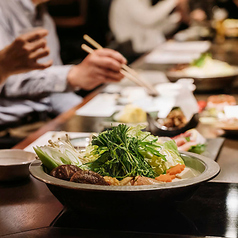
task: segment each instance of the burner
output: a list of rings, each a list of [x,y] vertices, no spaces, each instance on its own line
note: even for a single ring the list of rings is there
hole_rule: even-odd
[[[59,228],[70,228],[95,230],[100,230],[132,232],[162,234],[192,235],[193,236],[226,236],[228,231],[236,231],[237,227],[230,221],[238,220],[238,216],[234,212],[230,212],[232,203],[228,201],[236,201],[238,194],[238,184],[220,183],[209,182],[200,186],[191,198],[186,201],[179,202],[172,205],[166,205],[162,208],[161,204],[157,208],[141,209],[141,211],[139,206],[137,213],[126,210],[124,214],[121,208],[122,212],[114,213],[103,213],[101,209],[99,213],[94,212],[89,213],[87,209],[83,211],[74,211],[65,208],[53,222],[51,226]]]

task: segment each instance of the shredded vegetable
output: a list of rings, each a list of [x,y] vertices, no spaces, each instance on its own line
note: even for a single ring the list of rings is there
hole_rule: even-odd
[[[129,127],[123,124],[118,125],[110,130],[100,133],[97,137],[93,137],[92,144],[95,148],[91,150],[89,155],[85,153],[85,156],[96,156],[95,160],[89,164],[90,169],[104,176],[111,176],[120,179],[131,176],[136,176],[140,175],[153,178],[163,173],[172,166],[174,166],[179,163],[182,164],[184,163],[177,150],[177,147],[174,141],[170,141],[163,144],[158,143],[158,137],[153,136],[148,132],[142,131],[143,126]]]
[[[67,140],[62,140],[60,139],[56,142],[49,141],[49,145],[33,147],[36,153],[46,168],[50,171],[55,168],[61,165],[66,164],[70,164],[78,166],[82,165],[85,161],[84,161],[82,153],[74,148],[71,143],[68,137],[69,136],[66,136]]]
[[[124,124],[122,124],[100,133],[96,136],[93,136],[91,143],[86,148],[84,152],[76,150],[72,145],[68,137],[66,140],[60,139],[56,142],[49,141],[49,145],[35,147],[34,149],[44,166],[50,171],[56,167],[65,164],[75,165],[83,169],[91,170],[98,173],[103,176],[108,176],[116,178],[120,180],[127,177],[143,176],[153,178],[157,177],[161,174],[165,174],[168,169],[179,164],[184,164],[184,163],[177,149],[175,141],[171,140],[164,143],[158,143],[158,136],[154,136],[149,132],[143,131],[144,127],[142,126],[130,127]]]

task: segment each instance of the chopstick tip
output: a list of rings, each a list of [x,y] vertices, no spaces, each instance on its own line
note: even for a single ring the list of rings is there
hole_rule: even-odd
[[[89,36],[86,34],[85,34],[83,35],[83,39],[85,39]]]

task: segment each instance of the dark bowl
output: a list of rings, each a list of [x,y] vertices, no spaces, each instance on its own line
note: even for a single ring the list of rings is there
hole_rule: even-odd
[[[30,166],[30,173],[39,180],[45,183],[56,198],[66,207],[75,210],[95,214],[125,213],[138,212],[146,211],[147,209],[160,208],[165,207],[166,203],[171,207],[174,202],[184,200],[190,197],[200,185],[200,184],[214,178],[219,173],[220,169],[219,165],[213,160],[200,155],[186,152],[181,154],[181,155],[187,167],[188,166],[201,173],[197,176],[192,178],[174,182],[153,185],[131,186],[109,186],[85,184],[76,183],[63,180],[53,177],[44,172],[40,159],[34,162]]]
[[[186,123],[185,126],[184,126],[180,128],[168,128],[159,124],[153,115],[147,113],[147,120],[149,125],[148,128],[150,132],[154,135],[158,136],[173,137],[180,134],[185,132],[188,130],[196,127],[199,121],[199,114],[197,113],[193,115],[189,122]]]
[[[167,71],[166,74],[167,78],[172,82],[176,82],[178,79],[185,78],[190,78],[194,79],[194,83],[196,86],[196,91],[207,91],[224,90],[224,89],[232,86],[233,80],[234,82],[238,75],[238,67],[234,66],[235,70],[234,74],[229,75],[225,76],[207,77],[188,76],[183,74],[184,73],[173,71]]]

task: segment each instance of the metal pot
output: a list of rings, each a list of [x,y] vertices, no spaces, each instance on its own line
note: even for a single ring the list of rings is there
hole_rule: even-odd
[[[169,206],[174,202],[184,200],[191,196],[201,183],[205,182],[215,177],[219,173],[220,169],[219,165],[215,161],[200,155],[186,152],[181,154],[186,166],[193,168],[200,173],[198,176],[188,179],[175,182],[152,185],[132,186],[108,186],[76,183],[59,179],[51,176],[44,172],[40,159],[34,162],[30,166],[30,173],[39,180],[45,183],[57,199],[65,206],[74,210],[81,211],[85,211],[93,214],[122,212],[126,213],[130,212],[137,213],[150,209]]]

